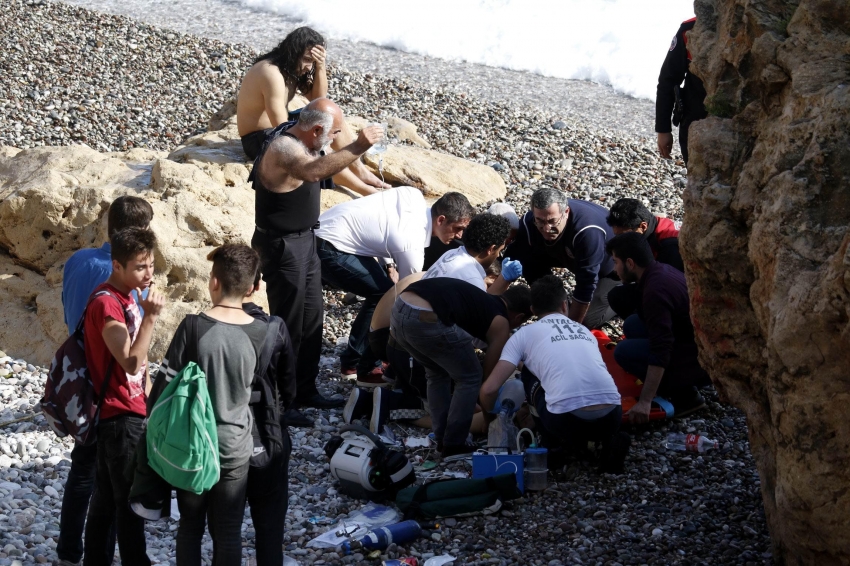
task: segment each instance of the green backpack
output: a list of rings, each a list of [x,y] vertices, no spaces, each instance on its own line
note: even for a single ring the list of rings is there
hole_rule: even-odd
[[[218,482],[220,475],[219,450],[216,423],[204,373],[194,361],[190,361],[167,385],[150,411],[146,432],[149,465],[166,481],[174,487],[197,494],[207,491]],[[196,355],[190,355],[189,359],[197,359],[197,315],[188,315],[187,320],[187,348]]]

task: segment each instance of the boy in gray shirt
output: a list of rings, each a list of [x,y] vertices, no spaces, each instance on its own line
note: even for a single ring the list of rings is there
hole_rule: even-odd
[[[213,307],[198,316],[198,331],[197,360],[189,360],[188,325],[185,319],[177,329],[158,373],[151,396],[153,400],[189,361],[196,361],[205,374],[217,427],[221,472],[219,482],[208,491],[200,495],[177,489],[177,499],[181,517],[177,538],[177,559],[180,564],[201,565],[201,542],[207,518],[213,543],[213,564],[241,564],[241,527],[245,507],[249,462],[253,445],[251,432],[253,422],[249,404],[253,378],[269,323],[243,312],[242,299],[253,292],[255,277],[259,269],[259,257],[255,251],[245,245],[224,245],[214,250],[208,257],[213,263],[209,286]]]

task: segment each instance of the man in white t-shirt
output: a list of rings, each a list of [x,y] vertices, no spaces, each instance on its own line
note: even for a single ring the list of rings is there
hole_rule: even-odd
[[[501,273],[489,287],[485,283],[488,268],[494,263],[503,249],[510,232],[510,225],[508,220],[502,216],[486,213],[476,216],[472,219],[463,234],[463,246],[446,252],[425,274],[424,279],[446,277],[463,280],[491,294],[502,294],[512,282],[522,275],[521,265],[518,261],[504,260]]]
[[[531,289],[532,311],[540,318],[537,322],[522,328],[511,337],[503,349],[499,361],[481,388],[480,403],[484,409],[492,411],[500,389],[522,362],[522,380],[532,412],[546,444],[552,447],[562,447],[569,452],[576,452],[589,441],[602,442],[601,472],[621,473],[630,443],[630,436],[619,431],[622,418],[621,397],[600,353],[597,340],[586,327],[568,318],[567,294],[562,281],[554,275],[548,275],[535,282]]]
[[[336,205],[321,215],[316,233],[317,254],[321,262],[322,281],[365,298],[358,314],[352,323],[348,346],[340,357],[342,375],[357,375],[358,385],[369,387],[383,384],[379,362],[372,354],[368,341],[369,326],[376,303],[398,280],[422,269],[425,247],[430,243],[432,235],[447,243],[461,236],[474,212],[467,198],[458,192],[446,193],[429,208],[421,192],[414,187],[399,187]]]

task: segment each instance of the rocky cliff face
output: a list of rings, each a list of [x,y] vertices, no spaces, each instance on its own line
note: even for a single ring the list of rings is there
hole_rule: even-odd
[[[692,314],[701,347],[701,359],[724,397],[747,412],[752,450],[761,475],[765,508],[779,563],[850,564],[850,302],[850,38],[850,4],[846,0],[774,1],[696,0],[697,24],[690,38],[693,71],[705,81],[710,117],[691,126],[688,186],[684,196],[686,214],[681,240],[691,294]]]

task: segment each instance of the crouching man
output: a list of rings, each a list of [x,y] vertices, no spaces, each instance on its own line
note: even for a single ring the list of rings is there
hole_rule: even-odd
[[[542,432],[545,444],[552,447],[563,447],[569,452],[576,452],[589,441],[602,442],[601,472],[620,473],[630,444],[629,435],[619,432],[622,416],[621,397],[603,361],[595,337],[587,328],[568,317],[568,296],[561,280],[552,274],[535,281],[531,288],[531,307],[538,321],[517,331],[508,341],[501,353],[500,359],[482,387],[480,396],[482,407],[491,412],[501,387],[522,363],[522,382],[537,425]]]
[[[512,328],[520,327],[530,316],[529,288],[523,285],[513,286],[499,296],[491,295],[464,281],[443,277],[418,281],[410,285],[396,300],[391,317],[391,334],[401,348],[425,367],[429,411],[438,450],[444,459],[471,453],[474,448],[466,443],[482,378],[482,370],[473,345],[474,338],[484,341],[488,346],[484,361],[484,371],[489,374],[498,360]]]
[[[708,375],[699,364],[697,347],[689,311],[689,301],[684,274],[675,268],[655,260],[649,245],[640,233],[632,232],[618,235],[607,243],[607,248],[614,258],[615,268],[621,279],[627,283],[635,282],[640,300],[637,306],[637,312],[626,319],[623,328],[626,339],[619,343],[614,352],[615,360],[626,370],[645,381],[638,403],[628,412],[629,420],[639,423],[648,421],[652,400],[656,394],[663,396],[673,404],[676,416],[685,416],[706,406],[696,387],[711,384]]]

